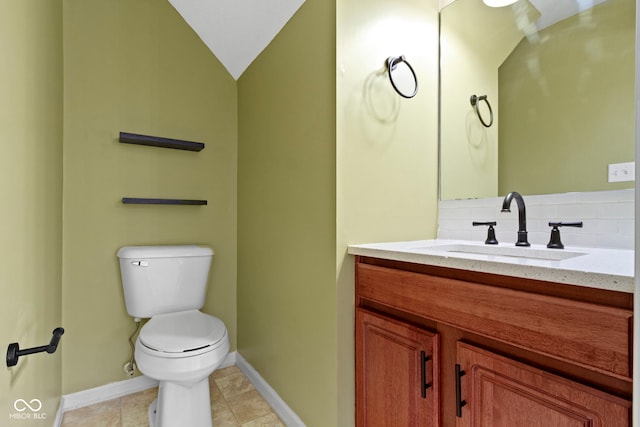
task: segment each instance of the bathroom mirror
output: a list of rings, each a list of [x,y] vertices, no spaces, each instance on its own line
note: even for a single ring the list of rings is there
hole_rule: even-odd
[[[635,32],[635,0],[519,0],[511,6],[496,8],[487,7],[482,0],[455,0],[441,10],[440,196],[442,200],[494,197],[516,190],[524,194],[541,194],[633,188],[634,182],[608,183],[608,165],[635,161],[635,104],[634,100]],[[480,122],[469,100],[473,94],[486,95],[492,106],[494,121],[489,128]]]

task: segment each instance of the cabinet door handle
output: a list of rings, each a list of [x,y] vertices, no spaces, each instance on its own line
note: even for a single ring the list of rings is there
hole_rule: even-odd
[[[427,356],[425,351],[421,351],[421,355],[420,359],[421,363],[421,394],[422,398],[426,398],[427,389],[431,387],[432,383],[427,383],[427,376],[426,369],[427,371],[426,365],[429,360],[431,360],[430,356]]]
[[[464,370],[461,370],[461,366],[458,364],[455,365],[455,376],[456,406],[456,417],[462,417],[462,407],[467,404],[466,400],[462,400],[461,379],[466,373]]]

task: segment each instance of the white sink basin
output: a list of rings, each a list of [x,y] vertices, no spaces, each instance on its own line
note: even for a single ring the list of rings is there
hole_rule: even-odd
[[[555,249],[550,249],[510,246],[474,245],[473,244],[448,244],[418,247],[414,249],[419,250],[424,250],[454,254],[470,254],[490,256],[501,256],[541,260],[560,261],[584,255],[587,253]]]

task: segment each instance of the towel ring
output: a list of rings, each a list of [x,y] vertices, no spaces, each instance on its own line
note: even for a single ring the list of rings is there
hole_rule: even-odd
[[[417,77],[414,70],[410,64],[408,63],[403,55],[397,57],[391,57],[387,58],[386,63],[388,73],[390,81],[395,91],[400,95],[405,98],[411,98],[415,96],[418,90],[418,84]],[[393,72],[398,67],[396,66],[401,63],[404,63],[411,73],[414,81],[413,89],[406,92],[399,88],[396,81],[394,81]]]
[[[470,97],[470,102],[473,107],[476,114],[483,126],[488,128],[492,126],[494,118],[492,108],[487,98],[487,95],[477,96],[475,94]],[[478,105],[480,101],[484,101],[488,107],[490,115],[490,119],[488,125],[482,117],[478,109]]]

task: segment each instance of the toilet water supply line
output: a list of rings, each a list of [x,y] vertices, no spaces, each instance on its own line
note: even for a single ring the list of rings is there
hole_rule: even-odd
[[[129,361],[125,364],[123,369],[125,374],[130,377],[134,375],[136,368],[135,362],[134,360],[135,348],[133,340],[134,336],[138,333],[140,327],[140,323],[141,319],[139,318],[134,318],[135,325],[135,329],[129,338],[129,342],[131,350],[131,357]]]

